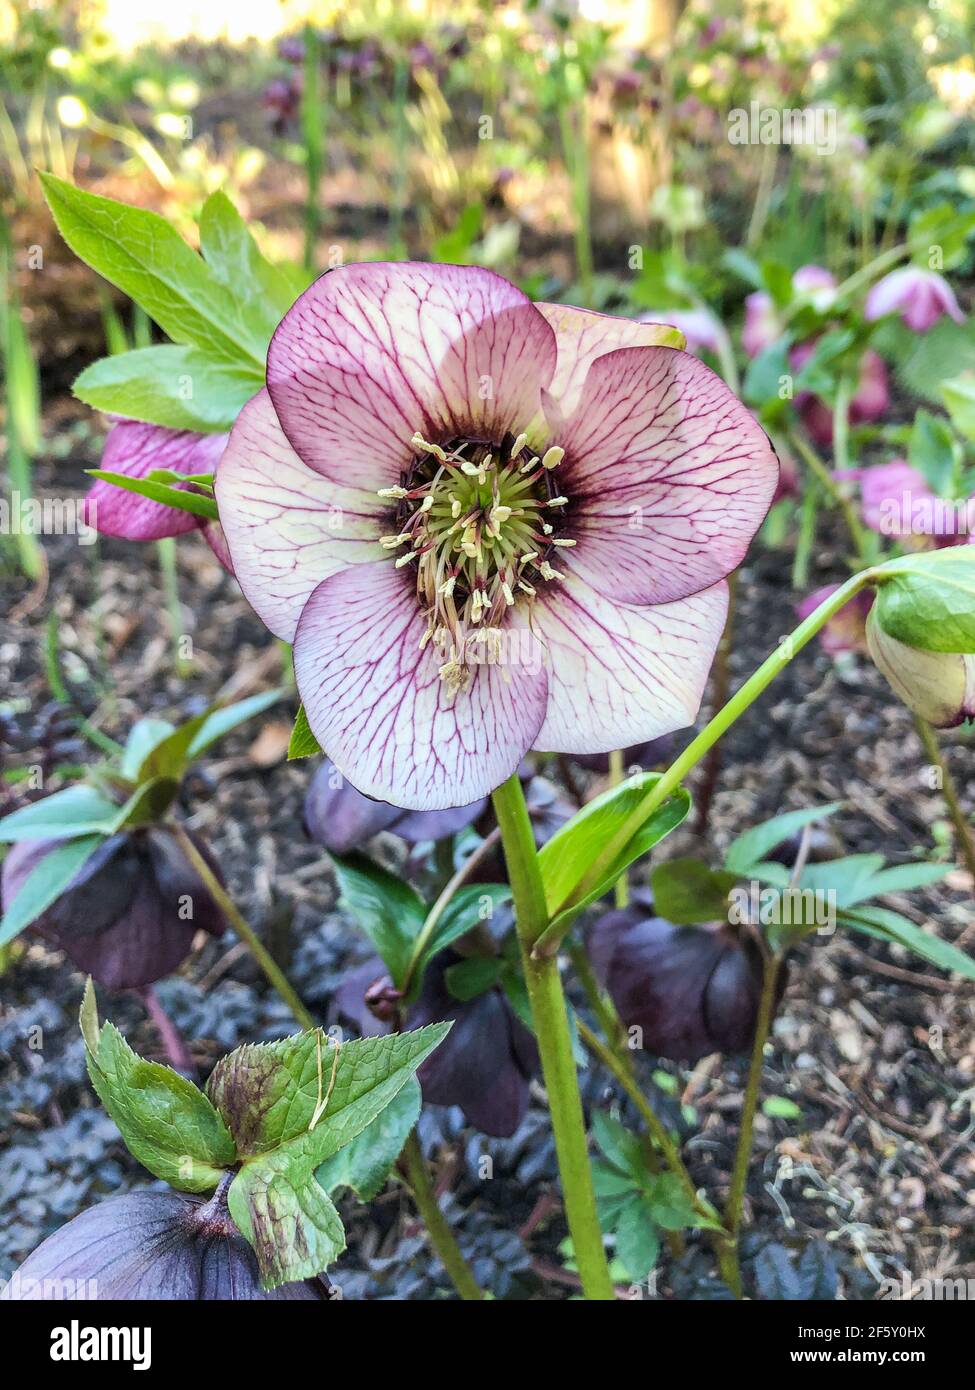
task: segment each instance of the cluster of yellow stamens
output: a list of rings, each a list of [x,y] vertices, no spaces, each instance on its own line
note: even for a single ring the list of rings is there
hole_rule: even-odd
[[[469,665],[498,658],[504,613],[521,598],[530,603],[540,583],[564,578],[551,562],[559,548],[574,546],[575,540],[556,536],[556,525],[569,502],[554,486],[554,472],[563,459],[563,449],[553,445],[540,458],[526,449],[527,435],[508,436],[499,444],[473,440],[456,440],[445,446],[427,442],[417,433],[410,442],[417,455],[398,486],[381,489],[378,496],[395,504],[396,529],[379,543],[396,556],[396,567],[415,565],[418,600],[428,623],[420,647],[432,641],[444,657],[439,673],[453,693],[466,687],[470,679]]]

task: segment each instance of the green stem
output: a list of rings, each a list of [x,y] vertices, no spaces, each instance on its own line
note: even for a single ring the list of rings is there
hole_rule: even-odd
[[[858,556],[864,557],[869,551],[869,543],[855,506],[851,499],[844,494],[829,470],[801,434],[794,430],[789,437],[792,443],[810,470],[822,485],[830,498],[843,514],[844,520],[856,547]]]
[[[181,656],[180,647],[183,621],[179,590],[176,551],[176,540],[172,537],[164,537],[157,542],[157,546],[163,589],[168,613],[174,665],[177,675],[184,677],[189,673],[189,663]]]
[[[955,781],[947,766],[934,729],[919,716],[915,714],[914,722],[926,754],[931,764],[939,769],[941,781],[940,789],[954,827],[960,853],[970,874],[975,880],[975,843],[973,839],[971,825],[961,805]]]
[[[535,958],[533,948],[548,922],[548,913],[532,828],[520,781],[516,773],[494,793],[493,801],[504,848],[516,914],[516,924],[533,1021],[541,1059],[559,1165],[567,1221],[585,1298],[611,1302],[615,1296],[606,1258],[594,1194],[583,1111],[558,964],[554,956]]]
[[[465,1301],[483,1301],[484,1295],[464,1257],[438,1202],[415,1130],[406,1141],[402,1157],[403,1171],[418,1211],[421,1216],[434,1248],[460,1298]]]
[[[307,24],[303,33],[304,51],[303,78],[301,109],[301,124],[306,160],[306,183],[304,259],[305,268],[311,273],[316,269],[316,246],[321,224],[320,193],[324,162],[324,105],[321,92],[320,47],[318,34],[313,25]]]
[[[753,1142],[754,1121],[757,1110],[764,1062],[764,1050],[769,1034],[774,1007],[779,969],[779,960],[769,952],[764,956],[763,983],[753,1044],[724,1224],[735,1242],[741,1227],[748,1170]],[[741,1296],[740,1287],[734,1290],[737,1297]]]
[[[715,715],[684,751],[653,785],[615,833],[607,838],[583,879],[565,902],[551,905],[551,915],[561,912],[567,905],[580,900],[600,882],[623,849],[651,815],[679,786],[688,773],[834,614],[876,577],[876,571],[868,569],[852,577],[832,594],[790,634]],[[543,928],[536,937],[532,949],[533,960],[556,952],[564,930],[560,924],[554,932]]]
[[[184,855],[223,914],[246,945],[270,982],[291,1010],[294,1017],[304,1030],[312,1030],[318,1026],[314,1018],[302,1001],[286,976],[257,935],[243,917],[236,905],[182,826],[174,825],[174,831]]]
[[[625,780],[625,767],[623,750],[614,750],[609,753],[609,786],[617,787]],[[629,903],[629,884],[627,872],[625,869],[614,884],[614,894],[615,906],[620,909],[626,908]]]
[[[444,912],[456,893],[474,871],[494,849],[500,837],[500,830],[495,828],[468,857],[448,881],[432,906],[415,940],[401,988],[404,995],[408,993],[415,971]]]

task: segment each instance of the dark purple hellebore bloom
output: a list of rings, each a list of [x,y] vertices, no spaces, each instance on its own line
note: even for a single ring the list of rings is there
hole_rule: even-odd
[[[218,937],[226,926],[219,909],[185,857],[171,828],[162,825],[114,835],[105,841],[85,863],[66,891],[30,926],[52,946],[64,951],[73,964],[110,989],[141,988],[173,972],[189,952],[195,932],[202,929]],[[4,909],[13,901],[31,870],[64,841],[23,840],[13,845],[2,864],[2,900]],[[219,877],[219,870],[203,842],[193,835],[194,844]]]
[[[14,1273],[0,1297],[12,1301],[61,1301],[67,1299],[146,1301],[327,1300],[325,1286],[316,1279],[286,1284],[266,1291],[261,1286],[256,1256],[231,1219],[221,1195],[216,1194],[209,1201],[173,1191],[139,1191],[105,1201],[85,1211],[47,1238]]]
[[[481,799],[471,805],[440,811],[411,812],[368,797],[352,786],[326,757],[313,777],[307,791],[304,809],[304,826],[309,837],[335,855],[347,855],[381,832],[390,830],[410,844],[440,840],[458,832],[478,818],[487,806],[487,799]]]
[[[681,927],[655,915],[646,900],[623,909],[607,912],[590,927],[585,941],[597,978],[610,995],[624,1025],[642,1029],[642,1048],[653,1056],[691,1063],[715,1052],[738,1053],[749,1049],[754,1033],[761,983],[761,965],[756,949],[725,924]]]
[[[497,1137],[508,1137],[516,1131],[527,1111],[530,1081],[539,1071],[539,1059],[534,1037],[515,1015],[504,992],[495,986],[467,1002],[453,999],[444,980],[445,971],[463,958],[447,949],[429,963],[417,1001],[407,1010],[402,1026],[410,1030],[438,1021],[451,1020],[455,1024],[438,1050],[417,1070],[425,1103],[460,1107],[469,1123],[482,1132]],[[337,1015],[355,1025],[364,1037],[389,1032],[399,998],[380,958],[376,956],[348,975],[334,998]]]

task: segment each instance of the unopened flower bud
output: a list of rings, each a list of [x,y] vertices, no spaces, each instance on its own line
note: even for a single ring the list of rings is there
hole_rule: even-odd
[[[912,712],[936,727],[949,729],[975,716],[975,655],[929,651],[911,646],[889,635],[880,623],[873,609],[867,621],[866,633],[868,649],[875,664],[898,696]]]

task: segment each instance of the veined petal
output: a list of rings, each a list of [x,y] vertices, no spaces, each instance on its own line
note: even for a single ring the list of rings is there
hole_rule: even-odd
[[[228,439],[227,434],[201,434],[190,431],[179,431],[124,418],[113,425],[107,437],[100,465],[101,469],[143,479],[156,470],[169,470],[189,475],[215,472]],[[102,534],[122,539],[149,541],[184,534],[196,528],[199,521],[191,514],[151,500],[99,479],[94,482],[85,497],[86,520]]]
[[[557,439],[565,450],[558,486],[573,500],[568,527],[578,542],[567,564],[595,588],[627,603],[665,604],[709,587],[736,568],[769,507],[778,481],[778,460],[762,428],[718,376],[696,358],[670,348],[625,348],[598,358],[589,371],[578,408]]]
[[[566,305],[541,302],[535,306],[550,324],[555,332],[558,349],[556,369],[549,390],[563,419],[567,419],[577,407],[588,372],[593,362],[606,353],[626,347],[647,347],[657,345],[683,349],[685,338],[680,328],[657,323],[641,322]]]
[[[545,645],[549,680],[549,700],[545,721],[533,746],[542,751],[573,753],[605,752],[651,739],[691,724],[697,715],[714,655],[727,616],[727,587],[723,582],[676,603],[641,608],[613,602],[579,579],[570,575],[563,584],[548,587],[537,599],[532,626]]]
[[[336,573],[319,584],[303,610],[294,641],[296,683],[312,730],[327,754],[358,791],[414,810],[437,810],[471,802],[496,788],[515,771],[522,756],[532,745],[546,712],[547,676],[542,663],[478,665],[467,689],[452,695],[438,673],[445,657],[430,644],[419,650],[426,623],[416,606],[413,579],[384,561]]]
[[[235,575],[248,601],[265,624],[276,636],[292,641],[304,603],[322,579],[351,564],[375,560],[382,555],[378,542],[385,513],[381,499],[361,489],[340,487],[306,465],[287,441],[266,389],[246,404],[234,426],[220,466],[215,489],[223,532]]]
[[[375,489],[395,484],[415,452],[410,443],[415,432],[438,444],[458,435],[499,441],[508,430],[517,434],[540,413],[541,390],[549,385],[555,366],[556,346],[552,329],[524,294],[495,273],[481,268],[430,264],[369,263],[338,268],[322,276],[297,301],[275,332],[268,354],[267,381],[272,400],[290,442],[308,465],[335,482]]]

